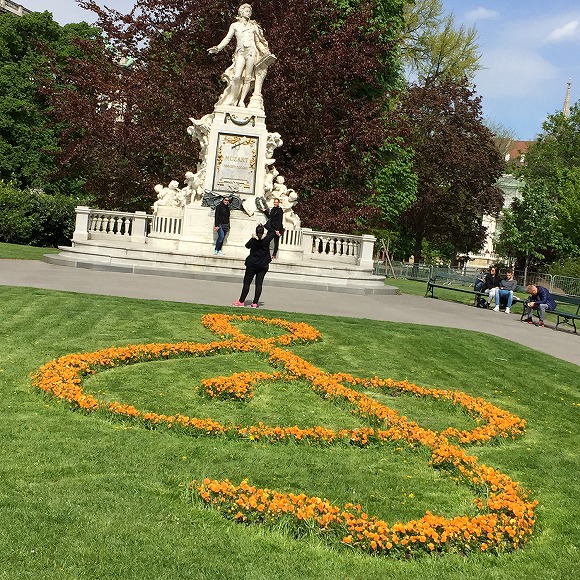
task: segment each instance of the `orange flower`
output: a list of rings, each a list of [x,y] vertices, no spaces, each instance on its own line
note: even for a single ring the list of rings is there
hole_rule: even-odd
[[[430,465],[448,471],[453,479],[466,482],[482,495],[473,501],[479,515],[448,518],[428,513],[421,519],[391,524],[363,512],[360,505],[346,504],[341,508],[325,499],[298,494],[287,494],[251,486],[244,480],[237,487],[228,480],[192,482],[189,487],[205,503],[212,505],[236,521],[273,522],[282,517],[289,518],[298,526],[336,532],[342,543],[376,554],[466,550],[478,547],[482,551],[515,549],[526,543],[533,531],[536,502],[527,498],[530,494],[505,474],[482,464],[458,446],[462,444],[483,444],[494,439],[514,438],[524,434],[526,424],[524,420],[481,399],[456,391],[430,389],[407,382],[376,377],[358,378],[346,373],[327,373],[279,345],[320,340],[320,333],[309,325],[262,317],[209,314],[202,318],[203,324],[223,339],[208,343],[181,342],[113,347],[90,353],[69,354],[44,364],[31,378],[35,386],[89,413],[100,409],[124,420],[135,420],[150,428],[178,426],[185,433],[218,436],[227,434],[255,441],[283,442],[290,440],[299,442],[367,446],[404,440],[412,448],[423,446],[431,451]],[[283,367],[284,373],[243,372],[203,380],[202,384],[209,396],[246,401],[252,398],[254,388],[260,381],[301,379],[309,382],[314,392],[327,401],[336,401],[350,408],[353,413],[371,422],[373,426],[335,431],[321,426],[314,427],[253,425],[245,426],[223,425],[212,419],[191,418],[178,414],[168,415],[142,411],[129,404],[118,402],[101,402],[82,390],[83,377],[107,368],[169,358],[209,356],[236,351],[261,353],[275,367]],[[357,391],[357,386],[367,391],[382,390],[445,401],[460,406],[476,420],[477,426],[469,431],[450,427],[439,432],[423,428],[365,393]],[[283,328],[288,333],[268,339],[245,335],[234,326],[235,321],[254,322]]]

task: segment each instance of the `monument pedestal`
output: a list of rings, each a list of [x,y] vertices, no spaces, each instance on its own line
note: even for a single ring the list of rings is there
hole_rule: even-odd
[[[193,181],[206,192],[211,192],[210,198],[198,195],[198,190],[192,190],[188,198],[170,192],[168,200],[156,205],[149,242],[152,247],[175,250],[179,252],[200,255],[212,255],[217,234],[214,230],[215,209],[205,204],[218,203],[221,198],[234,195],[242,201],[242,208],[236,209],[230,203],[230,230],[226,238],[223,250],[229,256],[239,258],[247,256],[245,244],[255,232],[256,225],[267,222],[267,216],[256,208],[256,197],[262,198],[264,204],[266,173],[272,182],[273,166],[272,152],[282,143],[279,134],[268,133],[265,112],[259,108],[217,105],[213,113],[193,122],[190,133],[199,139],[202,146],[202,156],[197,177]],[[296,228],[290,243],[293,258],[300,260],[302,256],[300,229]],[[181,202],[180,208],[168,204]]]
[[[255,197],[263,195],[266,166],[266,147],[268,139],[268,133],[265,122],[265,114],[263,110],[221,105],[215,108],[209,135],[205,168],[205,190],[224,196],[235,194],[244,200],[244,209],[250,216],[256,212]]]
[[[183,213],[183,232],[179,239],[177,248],[180,253],[189,253],[199,255],[213,255],[217,234],[214,230],[214,212],[211,208],[197,205],[185,206]],[[244,258],[249,254],[245,244],[255,232],[256,227],[258,223],[265,223],[266,217],[260,213],[250,217],[240,210],[231,211],[231,222],[230,230],[225,239],[223,250],[229,257]]]

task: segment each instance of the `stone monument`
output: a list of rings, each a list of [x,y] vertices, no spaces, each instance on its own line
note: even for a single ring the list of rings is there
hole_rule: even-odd
[[[252,9],[249,4],[241,4],[237,17],[220,43],[208,49],[209,54],[217,54],[235,40],[232,64],[221,74],[226,86],[215,105],[214,111],[198,119],[191,118],[187,133],[200,144],[200,157],[195,170],[186,172],[182,189],[175,180],[166,187],[159,183],[155,188],[158,198],[153,207],[154,215],[149,241],[161,248],[172,249],[184,252],[213,254],[214,239],[213,224],[215,207],[225,195],[231,199],[231,228],[223,248],[228,256],[239,257],[246,255],[245,243],[253,233],[257,224],[266,222],[268,208],[272,207],[274,197],[279,198],[284,214],[284,228],[289,232],[285,241],[296,240],[297,251],[300,241],[300,219],[293,209],[298,199],[297,193],[285,185],[284,180],[275,167],[274,151],[283,144],[280,133],[267,131],[262,93],[262,89],[268,68],[278,60],[270,51],[262,30],[258,23],[251,19]],[[291,258],[292,248],[283,247],[284,254]]]

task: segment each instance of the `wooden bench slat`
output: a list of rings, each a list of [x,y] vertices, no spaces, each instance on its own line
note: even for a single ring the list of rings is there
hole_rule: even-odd
[[[476,304],[478,298],[483,297],[488,297],[488,293],[474,290],[476,279],[468,278],[462,275],[456,274],[437,274],[436,276],[429,279],[427,285],[425,296],[435,298],[434,293],[435,288],[454,291],[473,295],[474,299],[473,303]],[[513,299],[513,305],[522,301],[518,296],[514,294]],[[517,286],[515,292],[523,292],[526,290],[520,286]],[[467,289],[468,285],[472,289]]]
[[[457,274],[439,274],[428,280],[425,296],[426,298],[429,294],[434,299],[434,288],[438,288],[446,290],[450,290],[473,295],[475,303],[479,297],[487,296],[486,292],[482,292],[474,290],[475,279],[470,278]]]

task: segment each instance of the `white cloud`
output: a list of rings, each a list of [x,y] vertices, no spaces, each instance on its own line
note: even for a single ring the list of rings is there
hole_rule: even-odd
[[[579,29],[579,20],[573,20],[555,29],[547,36],[546,40],[549,42],[558,42],[565,39],[574,37],[578,35]]]
[[[470,11],[465,14],[465,20],[470,21],[477,22],[477,21],[493,19],[497,18],[500,14],[496,11],[487,9],[482,7],[478,7],[477,9]]]
[[[555,81],[558,77],[558,68],[546,59],[531,51],[522,51],[493,49],[486,52],[482,60],[482,64],[485,68],[476,75],[477,91],[489,98],[503,98],[514,99],[527,98],[533,95],[538,98],[546,92],[553,90]]]

